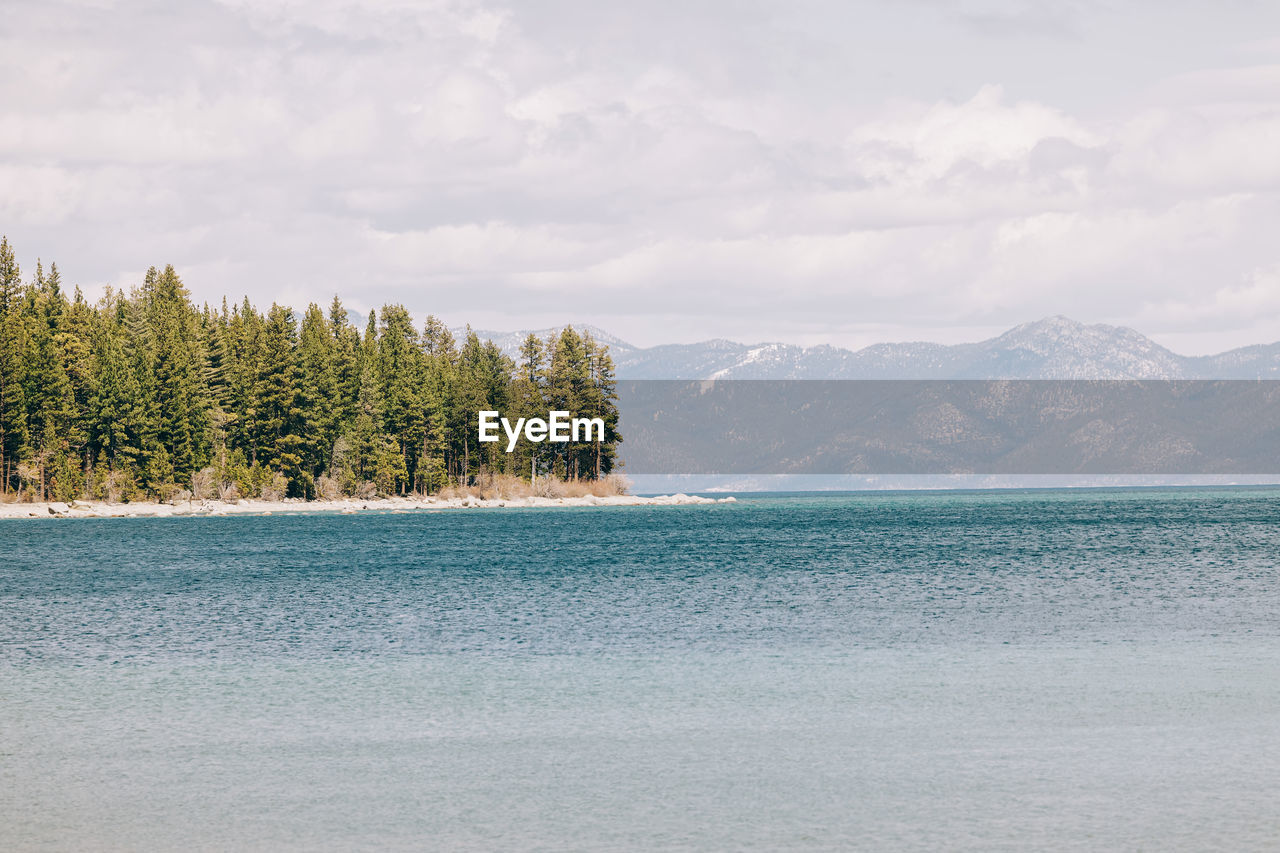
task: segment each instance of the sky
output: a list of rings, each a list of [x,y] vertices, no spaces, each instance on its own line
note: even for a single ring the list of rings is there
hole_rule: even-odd
[[[389,301],[482,329],[515,330],[587,322],[640,346],[714,338],[853,346],[896,340],[974,341],[1048,314],[1130,326],[1187,355],[1280,338],[1280,4],[1269,2],[938,0],[842,0],[415,2],[404,0],[0,1],[0,224],[28,273],[39,256],[90,295],[138,284],[148,266],[173,263],[196,300],[327,305],[335,293],[359,312]]]

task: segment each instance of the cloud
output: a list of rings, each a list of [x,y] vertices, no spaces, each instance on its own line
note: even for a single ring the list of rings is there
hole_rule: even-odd
[[[1175,334],[1211,321],[1224,344],[1237,328],[1280,337],[1280,305],[1264,296],[1280,259],[1272,237],[1280,180],[1280,96],[1264,21],[1178,7],[1179,20],[1202,15],[1204,54],[1238,64],[1203,65],[1180,44],[1147,57],[1164,75],[1153,82],[1115,42],[1114,9],[1092,3],[1042,9],[1022,2],[865,3],[803,2],[786,12],[768,4],[651,4],[642,8],[552,0],[506,5],[483,2],[321,2],[38,3],[16,0],[0,43],[0,217],[21,255],[56,258],[72,282],[125,285],[151,263],[175,262],[198,297],[324,302],[337,291],[359,310],[388,299],[493,329],[586,319],[650,344],[672,335],[780,338],[797,331],[845,343],[855,329],[1006,325],[1057,312]],[[987,55],[1029,46],[1080,60],[1078,81],[1041,61],[995,65]]]

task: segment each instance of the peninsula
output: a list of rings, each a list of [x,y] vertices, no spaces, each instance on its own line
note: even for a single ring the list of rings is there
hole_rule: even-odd
[[[529,334],[515,359],[468,328],[461,342],[433,315],[419,327],[404,306],[391,304],[368,312],[363,333],[336,296],[326,312],[313,302],[301,314],[275,303],[264,313],[250,303],[196,306],[173,267],[150,268],[140,285],[126,293],[110,288],[95,304],[65,287],[56,264],[38,263],[25,281],[8,239],[0,239],[0,503],[85,502],[172,505],[193,501],[238,507],[237,501],[421,499],[455,490],[484,492],[495,479],[522,480],[535,497],[610,496],[625,491],[613,475],[620,441],[613,361],[607,347],[567,326],[544,339]],[[545,443],[529,431],[502,444],[477,439],[478,413],[499,411],[526,425],[554,411],[592,426]]]

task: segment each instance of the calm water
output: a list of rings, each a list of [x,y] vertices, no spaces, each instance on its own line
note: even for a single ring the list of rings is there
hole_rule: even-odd
[[[1280,490],[966,493],[768,498],[704,507],[465,511],[383,515],[4,522],[0,528],[0,847],[45,848],[825,849],[886,848],[1275,849],[1280,829]]]

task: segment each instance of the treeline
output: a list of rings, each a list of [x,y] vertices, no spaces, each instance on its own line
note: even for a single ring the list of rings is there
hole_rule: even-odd
[[[94,305],[76,288],[68,298],[56,266],[38,264],[25,284],[7,238],[0,242],[0,494],[52,500],[199,497],[334,497],[350,495],[433,493],[449,485],[466,486],[490,474],[597,480],[613,471],[619,441],[614,370],[607,348],[568,328],[544,341],[530,334],[516,362],[469,330],[460,343],[434,315],[419,330],[405,307],[389,304],[370,314],[362,333],[336,297],[326,313],[314,303],[299,317],[289,308],[275,304],[264,314],[250,304],[196,307],[172,267],[149,270],[142,285],[127,293],[111,289]],[[514,417],[545,417],[551,409],[604,420],[604,440],[520,445],[508,455],[504,443],[477,442],[477,412],[488,408]]]

